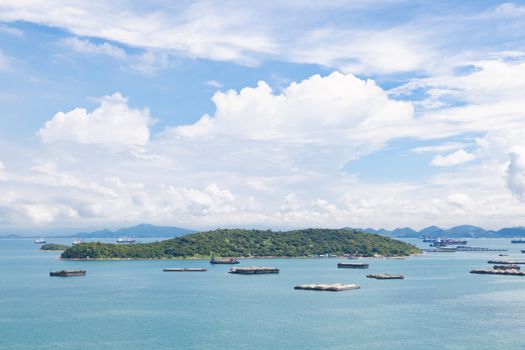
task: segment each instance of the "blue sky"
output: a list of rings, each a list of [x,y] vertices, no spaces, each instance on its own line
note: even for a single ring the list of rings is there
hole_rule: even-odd
[[[478,1],[480,2],[376,0],[372,1],[284,2],[193,1],[183,2],[94,1],[72,4],[66,1],[0,1],[0,191],[0,232],[48,232],[120,226],[141,222],[197,228],[232,227],[384,227],[474,224],[492,228],[522,224],[525,207],[525,2]]]

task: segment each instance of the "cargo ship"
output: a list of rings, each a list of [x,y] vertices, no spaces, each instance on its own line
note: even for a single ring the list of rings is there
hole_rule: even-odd
[[[41,238],[39,239],[37,239],[33,242],[36,244],[45,244],[46,242],[46,240]]]
[[[59,271],[54,271],[50,272],[50,276],[63,277],[78,276],[82,276],[86,275],[86,271],[84,270],[63,270]]]
[[[525,239],[515,239],[511,240],[511,243],[518,244],[525,244]]]

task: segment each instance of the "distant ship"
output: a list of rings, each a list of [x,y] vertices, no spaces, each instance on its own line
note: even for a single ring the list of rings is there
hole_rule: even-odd
[[[75,240],[72,242],[72,245],[77,245],[83,243],[83,241],[81,240],[77,240],[79,239]]]
[[[515,239],[511,240],[511,243],[520,243],[525,244],[525,239]]]
[[[131,244],[137,241],[131,237],[119,237],[116,241],[117,243],[126,244]]]
[[[41,238],[39,239],[37,239],[33,242],[36,244],[45,244],[46,242],[46,240]]]

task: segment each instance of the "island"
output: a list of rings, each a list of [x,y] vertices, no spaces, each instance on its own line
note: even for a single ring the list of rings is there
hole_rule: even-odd
[[[407,256],[421,252],[414,246],[404,242],[379,235],[361,232],[350,229],[309,229],[285,231],[231,229],[218,229],[211,231],[189,234],[184,236],[158,242],[123,245],[95,242],[76,245],[65,250],[60,256],[64,259],[93,260],[126,259],[174,259],[209,258],[212,253],[216,256],[253,258],[262,257],[311,257],[326,254],[331,254],[339,256],[347,255],[372,256]]]
[[[67,245],[51,243],[47,243],[49,244],[45,244],[40,247],[40,250],[47,251],[64,251],[70,247]]]

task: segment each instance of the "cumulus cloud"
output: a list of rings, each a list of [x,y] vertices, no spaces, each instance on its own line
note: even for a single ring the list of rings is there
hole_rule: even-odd
[[[507,168],[507,185],[509,189],[513,194],[517,198],[522,201],[525,201],[525,147],[520,146],[516,146],[511,149],[509,154],[510,158],[510,162]]]
[[[459,150],[445,156],[439,155],[435,156],[432,160],[430,164],[436,166],[452,166],[462,164],[471,161],[475,159],[475,154],[469,153],[462,149]]]
[[[91,112],[81,108],[77,108],[68,112],[59,112],[40,129],[37,134],[46,143],[62,141],[73,142],[81,144],[122,145],[145,145],[149,139],[149,124],[151,120],[148,110],[139,110],[130,108],[127,103],[127,99],[118,92],[112,95],[103,97],[99,107]]]
[[[267,83],[260,81],[255,88],[244,88],[238,93],[232,90],[225,92],[218,92],[212,97],[217,109],[213,116],[206,115],[194,124],[178,127],[173,130],[176,135],[186,137],[194,137],[212,135],[226,135],[237,138],[255,140],[286,140],[290,142],[319,144],[335,143],[339,142],[344,143],[349,141],[348,132],[353,129],[375,123],[390,124],[410,120],[413,111],[410,103],[390,99],[385,92],[371,80],[362,80],[350,74],[347,75],[335,72],[325,77],[315,75],[299,83],[292,83],[279,94],[275,94]]]

